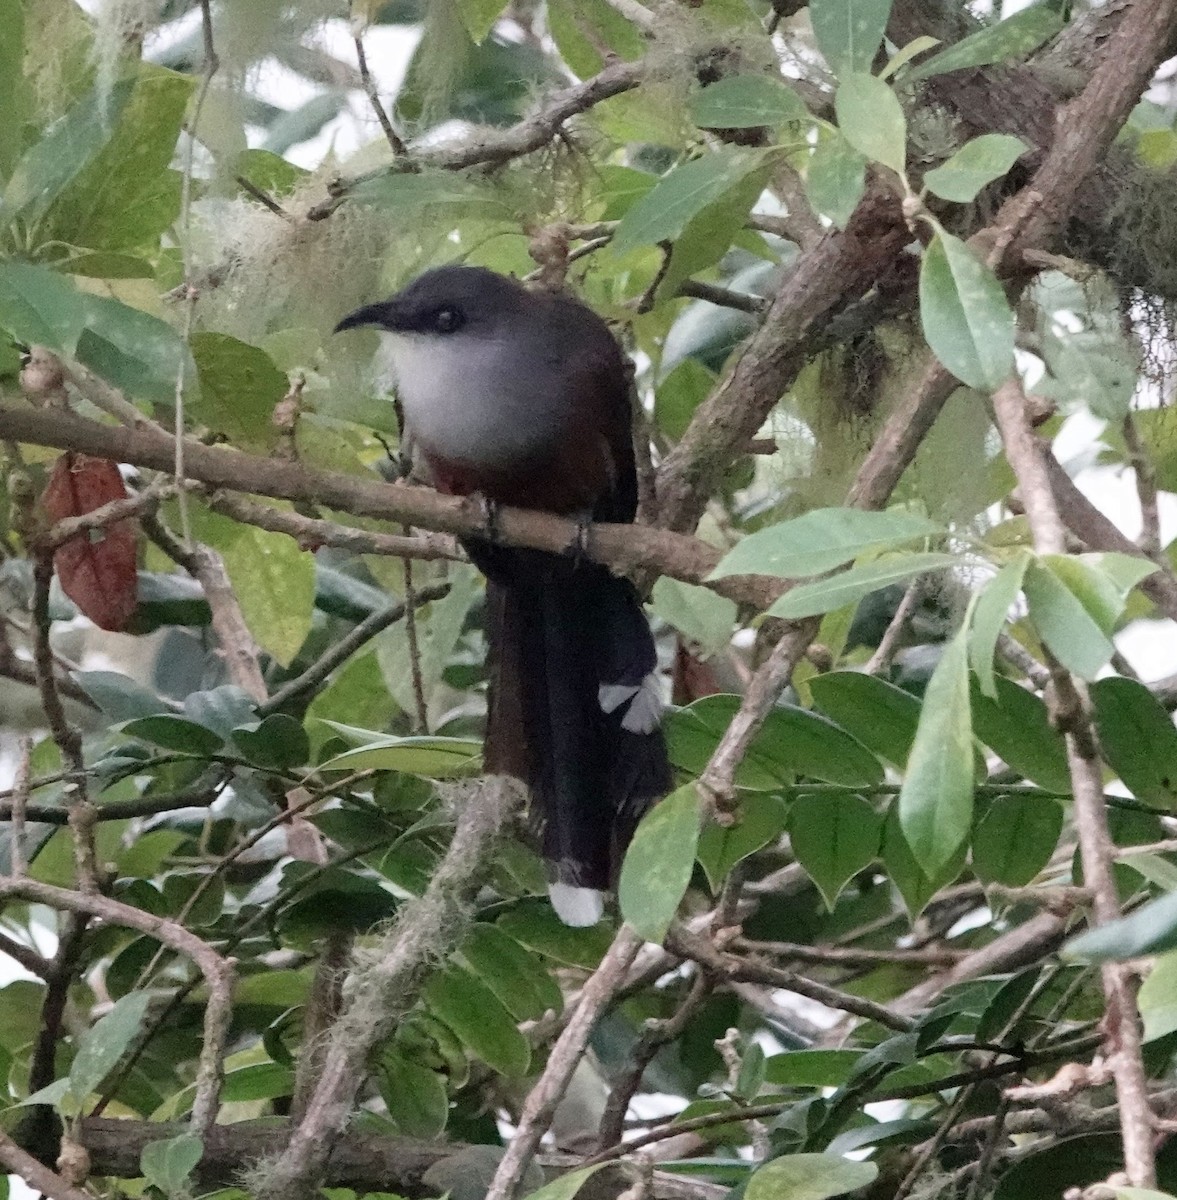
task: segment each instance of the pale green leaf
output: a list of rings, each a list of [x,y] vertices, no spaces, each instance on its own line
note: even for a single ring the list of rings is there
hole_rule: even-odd
[[[910,82],[955,70],[987,65],[1024,57],[1057,33],[1062,26],[1063,19],[1059,11],[1046,4],[1038,4],[1017,13],[1003,21],[968,36],[918,66],[905,77]]]
[[[940,44],[939,39],[926,35],[914,39],[899,50],[891,57],[879,77],[885,80],[900,72],[915,57]]]
[[[813,1153],[800,1153],[785,1156],[768,1162],[755,1171],[749,1180],[744,1193],[745,1200],[825,1200],[859,1190],[873,1182],[878,1174],[878,1167],[872,1162],[855,1161],[831,1154]]]
[[[151,1142],[144,1146],[140,1158],[141,1171],[147,1182],[157,1188],[166,1196],[174,1196],[182,1193],[192,1172],[200,1161],[203,1153],[203,1140],[195,1134],[185,1133],[166,1140]]]
[[[966,244],[949,233],[938,233],[925,251],[921,266],[919,287],[921,320],[926,340],[940,362],[961,381],[982,392],[993,392],[1010,377],[1014,366],[1014,318],[1003,290],[992,271],[975,256]]]
[[[69,1074],[69,1091],[79,1104],[96,1090],[121,1059],[141,1029],[150,1003],[150,995],[146,992],[133,992],[124,996],[94,1025],[81,1035]]]
[[[1114,645],[1100,624],[1056,572],[1043,565],[1030,563],[1023,582],[1023,588],[1029,607],[1030,617],[1046,645],[1065,667],[1085,679],[1092,680],[1114,653]]]
[[[865,566],[852,568],[829,578],[791,588],[768,609],[768,615],[792,619],[822,614],[860,600],[871,593],[921,574],[954,566],[959,561],[950,554],[930,553],[900,553],[888,555]]]
[[[790,843],[797,860],[813,880],[830,910],[848,881],[877,857],[880,852],[883,820],[866,801],[857,795],[799,795],[789,813]]]
[[[619,254],[643,245],[653,244],[678,237],[693,217],[742,182],[746,176],[761,167],[762,154],[725,148],[675,167],[660,179],[655,187],[636,201],[623,217],[614,237],[612,248]]]
[[[808,198],[815,211],[828,218],[839,228],[845,227],[865,190],[866,157],[853,148],[842,134],[835,130],[824,129],[806,167],[805,180]]]
[[[993,658],[997,642],[1011,609],[1021,591],[1023,578],[1031,559],[1030,553],[1022,553],[998,572],[985,586],[981,592],[974,609],[969,642],[969,654],[972,667],[976,673],[983,694],[996,699],[996,686],[994,681]]]
[[[813,509],[802,515],[758,531],[742,539],[720,562],[710,575],[712,579],[741,574],[766,574],[790,579],[803,578],[819,574],[850,562],[865,553],[896,547],[915,540],[937,536],[943,532],[941,527],[921,516],[900,511],[871,512],[847,508]]]
[[[964,203],[971,202],[985,186],[1006,174],[1017,160],[1029,148],[1018,138],[1003,134],[984,134],[969,141],[940,166],[924,174],[924,183],[934,194],[946,200]]]
[[[471,40],[476,44],[481,44],[490,32],[507,5],[507,0],[456,0],[458,11]]]
[[[899,818],[905,839],[916,861],[926,875],[933,878],[947,866],[968,836],[973,810],[973,762],[967,648],[963,631],[946,645],[926,689],[921,715],[898,801]]]
[[[727,76],[693,94],[689,104],[691,118],[697,126],[707,129],[776,126],[792,121],[809,119],[808,111],[797,93],[780,79],[760,74]]]
[[[903,175],[906,164],[906,120],[901,106],[893,90],[881,80],[868,74],[857,73],[845,75],[835,96],[835,109],[839,129],[851,146],[869,159],[880,163]]]
[[[1073,939],[1063,947],[1060,953],[1065,960],[1096,962],[1128,959],[1177,949],[1177,891],[1152,901],[1127,916],[1088,931]]]
[[[325,724],[345,737],[363,734],[373,737],[371,741],[352,750],[346,751],[323,764],[319,770],[391,770],[433,778],[447,778],[467,775],[478,771],[481,755],[481,743],[474,739],[418,736],[397,737],[384,735],[374,737],[370,731],[353,730],[337,722],[323,720]]]
[[[572,1200],[586,1181],[607,1163],[597,1163],[597,1164],[563,1174],[523,1198],[523,1200]]]
[[[869,73],[876,53],[879,49],[891,10],[892,0],[809,0],[809,15],[818,46],[832,70],[838,77],[855,72]]]
[[[661,576],[655,585],[651,597],[651,607],[655,613],[709,655],[724,649],[730,642],[737,615],[737,607],[735,602],[707,588],[684,583],[667,576]]]
[[[618,900],[623,918],[646,940],[660,943],[675,916],[692,874],[700,830],[701,806],[695,783],[689,783],[678,789],[655,806],[642,820],[626,853],[618,887]]]

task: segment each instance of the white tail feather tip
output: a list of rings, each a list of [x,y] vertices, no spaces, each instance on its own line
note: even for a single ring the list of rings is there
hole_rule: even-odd
[[[554,909],[563,923],[571,927],[585,927],[595,925],[604,915],[604,893],[595,889],[575,886],[559,882],[549,884],[549,896]]]

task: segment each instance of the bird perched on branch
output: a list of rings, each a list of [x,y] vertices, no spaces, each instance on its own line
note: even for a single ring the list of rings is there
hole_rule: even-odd
[[[407,434],[442,492],[480,495],[489,501],[610,522],[633,522],[637,502],[629,370],[604,320],[568,294],[529,290],[516,281],[482,268],[451,266],[428,271],[389,299],[346,315],[336,330],[373,325],[385,334]],[[553,905],[568,925],[595,924],[636,824],[648,807],[670,788],[671,774],[660,724],[662,704],[654,642],[634,584],[581,557],[504,546],[484,537],[462,543],[487,580],[489,706],[484,758],[487,771],[516,776],[528,786],[541,821]]]

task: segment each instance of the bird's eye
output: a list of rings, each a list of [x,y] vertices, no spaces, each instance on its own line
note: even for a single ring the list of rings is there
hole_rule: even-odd
[[[446,334],[454,332],[460,328],[463,323],[463,316],[458,309],[451,307],[443,307],[436,312],[434,319],[434,326],[437,333]]]

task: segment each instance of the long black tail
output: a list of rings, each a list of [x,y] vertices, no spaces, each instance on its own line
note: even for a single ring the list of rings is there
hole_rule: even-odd
[[[661,709],[654,642],[635,587],[599,565],[530,551],[476,545],[469,548],[488,577],[488,620],[490,699],[485,757],[487,770],[515,775],[528,783],[543,830],[543,854],[548,863],[553,903],[568,924],[592,924],[602,915],[602,893],[611,887],[636,825],[649,806],[671,788],[671,774],[660,724]]]

